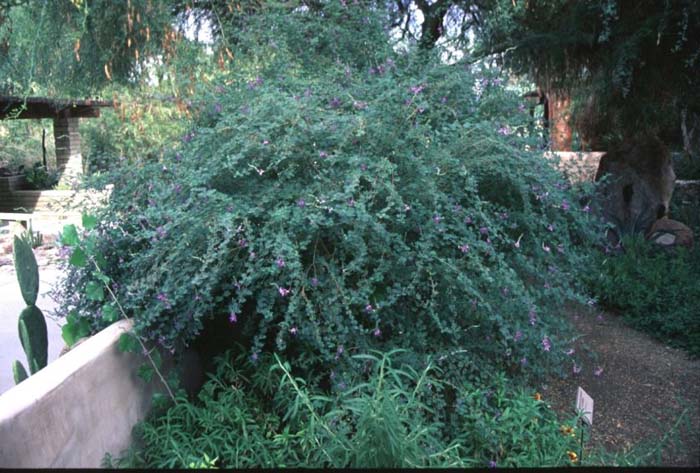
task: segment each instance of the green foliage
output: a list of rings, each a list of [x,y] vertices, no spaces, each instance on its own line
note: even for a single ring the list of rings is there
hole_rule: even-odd
[[[39,284],[38,266],[30,244],[15,235],[13,249],[15,269],[23,298],[27,305],[20,314],[18,320],[18,332],[22,347],[27,357],[28,366],[31,374],[35,373],[46,366],[48,357],[48,340],[46,323],[43,313],[35,304],[38,296]],[[13,365],[13,372],[16,383],[26,378],[26,372],[20,362],[16,361]]]
[[[23,231],[19,236],[20,239],[26,243],[29,247],[33,249],[38,247],[43,244],[43,235],[38,231],[35,232],[32,230],[31,221],[30,221],[27,229]]]
[[[31,245],[26,241],[16,236],[14,237],[13,252],[14,264],[16,273],[23,299],[28,306],[33,306],[36,302],[39,289],[39,276],[37,263]]]
[[[28,184],[31,189],[42,190],[51,189],[58,183],[59,177],[58,172],[47,170],[41,162],[37,162],[30,168],[25,170],[25,177]]]
[[[218,460],[209,463],[221,468],[274,467],[351,468],[484,467],[493,462],[499,466],[570,466],[568,452],[577,449],[576,428],[565,434],[554,413],[529,393],[511,387],[500,377],[491,381],[489,390],[480,390],[469,384],[461,384],[453,388],[452,423],[446,424],[438,419],[446,399],[446,385],[441,379],[441,372],[429,362],[420,370],[395,362],[399,351],[354,356],[367,368],[363,373],[356,373],[348,385],[330,394],[294,375],[290,366],[276,358],[264,357],[258,366],[228,353],[219,360],[216,374],[206,383],[195,402],[191,403],[182,398],[178,405],[156,412],[136,429],[138,441],[115,465],[134,468],[182,468],[199,461],[203,453]],[[576,425],[573,417],[567,425]]]
[[[623,252],[615,255],[600,255],[597,267],[598,271],[590,274],[587,281],[592,291],[605,306],[621,312],[632,326],[641,329],[666,343],[683,348],[693,355],[700,355],[700,316],[695,303],[700,300],[700,252],[679,249],[674,252],[666,252],[645,241],[640,237],[622,239]]]
[[[584,118],[592,120],[587,131],[592,137],[614,143],[640,133],[663,133],[666,141],[678,142],[681,112],[697,110],[699,102],[695,93],[699,85],[698,62],[700,58],[697,53],[700,39],[700,6],[693,0],[680,0],[675,2],[602,0],[575,2],[564,0],[551,0],[535,2],[514,2],[510,0],[495,0],[483,8],[483,27],[476,38],[478,54],[499,53],[507,66],[517,73],[527,73],[546,91],[568,90],[581,104],[593,103],[592,108],[582,106]],[[607,146],[602,141],[596,146]]]
[[[319,355],[308,369],[353,363],[347,354],[386,344],[446,355],[453,370],[469,375],[486,366],[530,375],[555,368],[562,359],[569,334],[558,312],[562,300],[577,297],[577,272],[586,266],[585,250],[597,228],[576,202],[575,194],[536,151],[527,131],[528,113],[518,113],[518,95],[503,89],[500,77],[476,77],[464,65],[450,66],[394,55],[388,47],[368,49],[368,39],[385,38],[380,24],[359,9],[338,9],[322,17],[304,13],[283,16],[265,15],[238,37],[239,59],[225,76],[201,87],[196,103],[197,125],[182,137],[182,146],[161,161],[123,169],[109,176],[116,186],[108,207],[98,215],[101,223],[84,235],[83,251],[93,256],[141,336],[176,352],[194,341],[209,319],[230,319],[230,338],[246,340],[252,357],[275,348],[294,358],[302,353]],[[62,289],[64,303],[96,330],[108,323],[99,315],[103,304],[96,283],[96,268],[73,266]],[[317,49],[312,54],[303,38],[312,38]],[[74,243],[74,234],[63,234],[65,245]]]
[[[185,131],[186,127],[185,113],[181,112],[171,100],[155,99],[151,96],[154,91],[148,88],[122,87],[113,86],[105,90],[105,94],[118,97],[115,108],[104,112],[98,120],[86,120],[81,126],[81,134],[84,140],[86,151],[85,158],[87,169],[92,175],[113,169],[119,169],[127,165],[136,165],[138,161],[157,161]]]

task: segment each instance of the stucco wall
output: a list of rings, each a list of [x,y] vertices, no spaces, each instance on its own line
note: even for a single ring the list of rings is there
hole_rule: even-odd
[[[142,355],[120,352],[117,345],[120,335],[131,326],[128,321],[120,321],[82,343],[37,373],[0,396],[0,468],[74,468],[99,467],[106,452],[117,455],[131,444],[131,428],[145,416],[150,406],[152,395],[160,382],[155,380],[148,385],[135,374],[143,359]]]

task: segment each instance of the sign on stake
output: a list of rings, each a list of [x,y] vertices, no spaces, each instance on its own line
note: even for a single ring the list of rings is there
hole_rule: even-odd
[[[578,387],[577,393],[576,404],[576,412],[582,414],[582,420],[592,427],[592,421],[594,401],[581,387]]]

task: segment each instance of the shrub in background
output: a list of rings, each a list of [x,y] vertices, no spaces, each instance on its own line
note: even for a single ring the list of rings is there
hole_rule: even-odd
[[[578,274],[587,265],[586,251],[597,229],[571,190],[534,149],[536,145],[525,132],[529,115],[497,76],[474,76],[465,65],[444,65],[430,59],[395,55],[390,47],[367,49],[386,40],[380,26],[360,9],[339,7],[322,19],[308,12],[280,17],[270,14],[255,20],[261,23],[240,32],[238,63],[220,79],[201,86],[196,123],[181,139],[182,147],[157,163],[140,163],[114,174],[115,191],[96,228],[87,237],[116,293],[141,334],[174,352],[194,342],[207,320],[219,320],[223,336],[248,341],[247,350],[253,361],[267,351],[284,352],[299,369],[317,369],[325,378],[356,363],[348,355],[383,346],[409,348],[404,357],[419,359],[423,353],[437,353],[444,371],[472,377],[482,370],[505,370],[511,374],[536,374],[573,363],[565,354],[570,336],[560,313],[563,300],[577,298]],[[95,330],[105,325],[99,305],[84,295],[95,275],[88,268],[71,268],[61,292],[61,310],[88,321]],[[303,38],[314,38],[313,55]]]
[[[669,252],[652,245],[641,237],[629,237],[622,240],[623,251],[614,255],[599,255],[597,271],[590,273],[586,279],[592,291],[604,305],[623,314],[630,324],[671,345],[681,347],[696,356],[700,355],[700,313],[697,308],[700,301],[700,254],[697,250],[689,252],[682,248]]]

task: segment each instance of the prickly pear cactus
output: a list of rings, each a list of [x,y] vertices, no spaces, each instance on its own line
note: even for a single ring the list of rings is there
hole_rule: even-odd
[[[20,314],[18,324],[20,339],[23,348],[26,354],[31,374],[46,366],[48,354],[48,345],[47,328],[44,316],[40,309],[33,305],[25,308]]]
[[[26,355],[30,373],[33,374],[46,366],[48,357],[48,341],[46,321],[43,314],[39,308],[35,306],[38,294],[39,284],[38,266],[31,246],[23,240],[15,236],[14,241],[13,252],[16,272],[22,295],[27,305],[20,314],[18,322],[18,328],[20,340]],[[19,361],[14,361],[13,366],[13,376],[17,384],[27,378],[27,372],[24,367]]]
[[[13,372],[13,377],[16,385],[28,378],[28,375],[24,367],[20,361],[16,360],[12,364]]]
[[[39,276],[37,263],[32,248],[23,240],[15,236],[13,248],[14,263],[18,280],[23,298],[28,306],[33,306],[36,302],[39,289]]]

